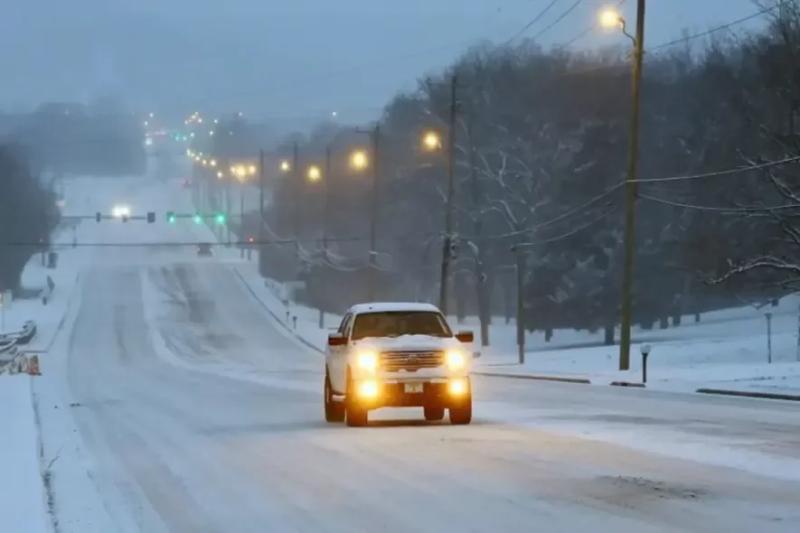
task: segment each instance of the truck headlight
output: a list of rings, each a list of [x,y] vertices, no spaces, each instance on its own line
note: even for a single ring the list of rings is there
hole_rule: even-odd
[[[445,362],[447,366],[450,371],[458,371],[464,369],[466,365],[466,358],[463,352],[459,350],[448,350],[445,355]]]
[[[373,373],[377,370],[378,364],[378,357],[377,353],[370,351],[366,351],[358,353],[357,358],[357,365],[360,370],[369,373]]]

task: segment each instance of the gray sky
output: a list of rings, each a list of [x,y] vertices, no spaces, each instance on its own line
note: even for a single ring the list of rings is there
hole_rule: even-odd
[[[210,113],[240,109],[255,116],[281,118],[322,116],[336,109],[343,120],[369,120],[397,91],[412,89],[420,75],[446,64],[471,44],[486,40],[500,43],[516,33],[551,0],[35,0],[8,2],[0,19],[0,73],[0,110],[26,110],[44,100],[87,100],[94,95],[110,91],[119,93],[136,109],[150,108],[156,112],[201,110]],[[751,0],[648,0],[647,41],[652,45],[680,36],[682,30],[701,31],[757,11]],[[583,0],[578,7],[539,39],[545,46],[568,41],[592,25],[598,8],[618,0]],[[594,31],[573,44],[576,49],[625,43],[622,36]],[[525,34],[536,35],[577,0],[559,0],[547,15]],[[627,0],[624,7],[631,21],[635,0]],[[757,27],[762,21],[736,27],[736,31]]]

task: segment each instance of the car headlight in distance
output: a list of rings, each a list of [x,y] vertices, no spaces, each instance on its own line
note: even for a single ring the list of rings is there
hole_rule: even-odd
[[[130,217],[130,207],[126,205],[115,205],[112,209],[112,217],[117,218]]]
[[[378,357],[377,353],[370,351],[366,351],[358,353],[357,358],[357,365],[360,370],[367,372],[373,373],[377,370],[378,364]]]
[[[448,350],[445,355],[445,362],[449,370],[453,371],[457,371],[465,368],[466,364],[466,359],[465,355],[462,351],[453,349],[454,350]]]

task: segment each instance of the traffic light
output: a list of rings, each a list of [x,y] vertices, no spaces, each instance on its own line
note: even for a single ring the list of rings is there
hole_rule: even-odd
[[[99,212],[97,212],[95,218],[98,223],[100,222],[102,218],[102,214]]]
[[[224,225],[226,222],[226,215],[223,213],[217,213],[215,216],[215,220],[216,224],[220,225]]]
[[[199,225],[200,224],[202,223],[203,219],[203,217],[199,214],[195,214],[193,218],[194,223]]]
[[[151,224],[155,222],[155,213],[153,212],[148,212],[147,215],[147,223]]]
[[[168,223],[173,224],[176,222],[176,218],[175,213],[170,211],[166,213],[166,219]]]

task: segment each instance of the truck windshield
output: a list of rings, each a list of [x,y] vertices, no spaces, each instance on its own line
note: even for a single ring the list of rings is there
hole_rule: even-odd
[[[403,335],[426,335],[438,337],[451,337],[452,333],[444,319],[439,313],[423,311],[392,311],[386,312],[365,313],[357,315],[353,327],[352,340],[358,340],[367,337],[397,337]]]

